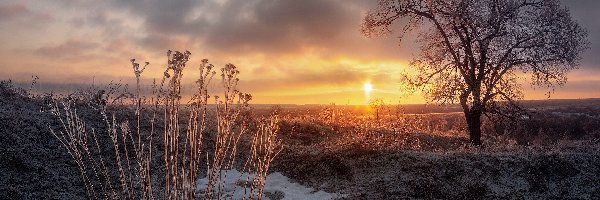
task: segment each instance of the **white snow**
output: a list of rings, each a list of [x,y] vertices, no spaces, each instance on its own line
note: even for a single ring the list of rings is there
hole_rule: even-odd
[[[273,173],[268,175],[266,179],[266,184],[264,190],[263,199],[269,199],[266,193],[277,194],[275,193],[283,194],[283,200],[302,200],[306,199],[321,200],[327,200],[342,197],[342,195],[335,193],[328,193],[324,191],[317,191],[314,189],[290,181],[290,179],[278,172]],[[248,178],[252,179],[254,176],[247,173],[241,173],[234,169],[230,170],[223,170],[220,175],[226,180],[223,180],[223,186],[226,200],[232,197],[235,199],[243,199],[248,196],[245,192],[249,194],[249,189],[244,190],[243,184]],[[206,177],[198,180],[197,185],[197,193],[202,194],[208,181]]]

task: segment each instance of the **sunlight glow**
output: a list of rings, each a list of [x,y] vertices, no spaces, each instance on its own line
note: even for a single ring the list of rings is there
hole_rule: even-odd
[[[368,81],[364,83],[363,88],[365,96],[365,101],[364,103],[366,106],[369,102],[371,98],[371,95],[372,89],[373,91],[372,84]]]
[[[365,83],[363,88],[365,92],[366,93],[370,93],[372,91],[372,87],[371,83],[367,82],[368,83]]]

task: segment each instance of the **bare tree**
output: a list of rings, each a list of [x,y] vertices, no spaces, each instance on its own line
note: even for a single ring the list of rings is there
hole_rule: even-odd
[[[572,19],[567,8],[560,5],[559,0],[380,0],[377,8],[369,12],[363,20],[362,33],[368,37],[390,34],[398,21],[403,28],[400,37],[409,32],[418,30],[418,41],[421,46],[420,54],[411,62],[411,66],[418,71],[419,76],[407,77],[408,85],[417,88],[421,88],[430,100],[437,103],[461,103],[468,126],[471,142],[475,145],[481,145],[481,116],[490,113],[502,115],[508,106],[518,107],[515,100],[523,98],[518,80],[523,75],[531,76],[532,85],[550,88],[563,85],[567,81],[566,73],[577,67],[581,53],[588,47],[586,31]]]

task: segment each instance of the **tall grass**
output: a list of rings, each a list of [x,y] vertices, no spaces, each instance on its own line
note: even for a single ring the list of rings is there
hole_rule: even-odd
[[[50,129],[51,133],[59,140],[76,162],[78,166],[89,197],[95,199],[99,198],[110,199],[151,199],[152,195],[149,182],[150,172],[151,149],[145,147],[151,142],[144,134],[139,131],[139,125],[137,132],[132,132],[128,121],[118,122],[114,113],[110,114],[107,109],[111,91],[107,94],[101,90],[100,92],[83,97],[70,96],[64,99],[53,101],[51,111],[57,118],[61,125],[59,130]],[[105,129],[97,129],[88,127],[76,109],[82,103],[92,105],[105,125]],[[107,136],[110,140],[112,151],[99,141]],[[106,155],[115,155],[112,158]],[[98,136],[99,133],[107,134]],[[107,154],[108,150],[112,153]]]
[[[215,96],[217,127],[217,132],[215,146],[212,160],[208,160],[208,183],[203,195],[207,199],[219,198],[223,196],[226,174],[222,177],[220,172],[224,169],[231,169],[234,163],[240,137],[248,131],[248,119],[239,119],[242,121],[237,123],[243,110],[247,108],[248,103],[251,99],[251,95],[242,93],[237,90],[238,78],[239,72],[233,64],[227,64],[221,71],[221,80],[224,92],[221,100],[219,96]]]
[[[163,82],[167,81],[166,89],[162,92],[164,96],[164,142],[165,184],[165,199],[177,199],[188,195],[189,186],[182,183],[185,174],[179,173],[184,168],[178,169],[182,156],[180,156],[180,135],[179,119],[180,115],[179,111],[180,107],[181,91],[181,81],[184,69],[191,53],[187,52],[183,53],[177,52],[173,53],[168,51],[167,56],[169,57],[167,68],[164,73]]]
[[[141,94],[141,75],[149,64],[147,61],[142,68],[133,58],[131,62],[136,81],[135,92],[122,94],[113,99],[115,90],[111,89],[108,93],[103,90],[86,95],[85,101],[97,111],[106,127],[101,130],[92,128],[90,135],[85,122],[78,114],[74,106],[78,102],[67,99],[54,101],[52,112],[63,126],[56,130],[51,128],[51,132],[67,150],[77,164],[89,198],[119,199],[196,199],[197,193],[196,189],[201,167],[206,166],[208,183],[200,197],[207,199],[218,199],[226,197],[223,182],[226,177],[220,176],[222,171],[233,168],[239,151],[238,147],[242,136],[248,133],[252,121],[241,114],[249,110],[249,102],[252,96],[241,92],[237,89],[239,71],[233,64],[227,64],[221,71],[221,83],[223,87],[223,97],[214,96],[215,107],[214,124],[209,123],[209,94],[208,87],[215,74],[214,66],[204,59],[199,66],[199,76],[196,80],[196,91],[187,106],[181,103],[181,91],[183,72],[190,58],[191,52],[167,51],[168,62],[160,83],[154,82],[149,104]],[[258,184],[252,186],[253,192],[247,196],[262,198],[262,190],[269,164],[281,149],[281,144],[276,137],[277,123],[263,121],[259,123],[258,132],[250,137],[252,141],[250,149],[240,150],[251,158],[247,163],[246,171],[259,174]],[[129,98],[134,109],[133,123],[126,118],[121,120],[108,109],[115,100]],[[153,152],[157,152],[154,134],[162,128],[163,170],[153,171]],[[209,125],[216,129],[214,147],[211,151],[206,145]],[[110,140],[110,148],[103,147],[98,141],[97,133],[105,133]],[[155,173],[163,173],[162,195],[158,194],[153,182],[159,179]],[[142,129],[143,124],[149,124],[150,130]],[[142,119],[146,113],[150,118],[149,122]],[[161,119],[160,110],[162,110],[162,125],[156,122]],[[112,151],[112,159],[107,156],[107,151]]]
[[[243,188],[245,189],[249,189],[249,197],[252,198],[262,199],[262,195],[266,184],[266,179],[269,168],[274,159],[283,149],[283,142],[278,138],[279,130],[279,117],[275,114],[269,118],[261,120],[258,129],[253,135],[251,145],[251,156],[246,160],[245,168],[248,169],[249,173],[254,174],[251,181],[249,175],[246,181],[251,182],[250,188]]]
[[[97,198],[94,186],[91,182],[93,178],[99,179],[98,174],[90,171],[92,170],[96,172],[97,162],[92,162],[92,164],[88,165],[89,159],[91,159],[90,152],[91,145],[89,139],[86,129],[85,123],[81,120],[77,113],[77,110],[71,108],[71,102],[64,102],[61,109],[57,103],[52,105],[51,113],[55,115],[59,120],[63,130],[55,132],[53,129],[50,129],[51,133],[56,137],[71,156],[79,168],[86,191],[90,197]],[[106,191],[105,187],[101,184],[101,188]],[[95,136],[93,139],[96,141]]]

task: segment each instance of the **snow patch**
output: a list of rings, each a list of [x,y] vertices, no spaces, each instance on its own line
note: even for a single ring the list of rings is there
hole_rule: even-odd
[[[264,199],[269,199],[271,193],[277,199],[291,200],[302,199],[327,200],[343,197],[343,195],[335,193],[328,193],[324,191],[318,191],[312,188],[301,185],[300,184],[291,182],[289,178],[278,172],[273,173],[268,175],[266,179],[266,183],[263,196]],[[231,170],[223,170],[220,175],[225,180],[222,180],[225,198],[242,199],[250,192],[248,188],[245,190],[243,186],[247,179],[252,180],[254,174],[242,173],[234,169]],[[197,188],[196,192],[201,195],[205,189],[208,182],[207,177],[197,180]]]

